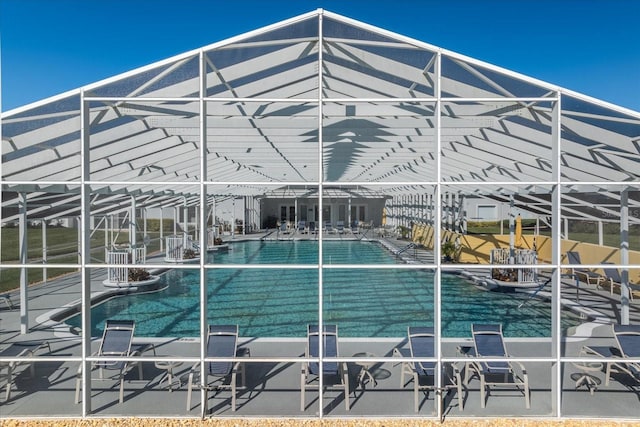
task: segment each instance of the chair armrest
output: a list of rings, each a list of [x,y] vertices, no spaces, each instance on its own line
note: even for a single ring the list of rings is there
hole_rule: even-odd
[[[526,379],[528,376],[525,366],[520,362],[516,361],[509,361],[509,362],[512,366],[514,365],[518,367],[522,376]]]

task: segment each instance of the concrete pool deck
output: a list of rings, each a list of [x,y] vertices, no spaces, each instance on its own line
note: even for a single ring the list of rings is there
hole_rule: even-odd
[[[80,298],[79,274],[71,274],[29,289],[29,319],[31,327],[29,334],[20,335],[20,309],[0,306],[0,351],[12,346],[48,341],[52,353],[38,352],[33,378],[26,364],[20,367],[9,399],[5,401],[3,381],[0,418],[38,417],[82,417],[82,404],[74,404],[76,375],[81,355],[81,345],[78,337],[54,322],[45,322],[48,313]],[[212,417],[316,417],[319,410],[318,393],[307,392],[307,408],[300,412],[300,372],[302,364],[296,360],[304,354],[305,339],[241,338],[241,343],[250,348],[252,356],[246,360],[247,389],[239,391],[237,412],[230,410],[230,392],[224,391],[210,398],[209,405]],[[137,342],[154,342],[158,357],[170,355],[192,359],[175,368],[176,376],[182,380],[180,388],[169,393],[165,383],[158,384],[166,371],[154,367],[152,352],[142,356],[143,380],[138,380],[134,369],[127,377],[123,404],[118,404],[118,388],[115,381],[92,381],[91,416],[200,417],[200,395],[195,392],[191,410],[186,409],[186,378],[199,353],[199,341],[195,339],[146,339],[136,338]],[[414,413],[412,383],[400,387],[401,364],[385,361],[374,365],[371,370],[378,383],[363,389],[352,387],[351,410],[346,411],[342,392],[327,392],[322,402],[325,417],[435,417],[433,392],[425,400],[422,394],[420,412]],[[480,407],[479,381],[473,378],[463,390],[464,410],[459,411],[456,393],[450,392],[445,401],[446,418],[493,417],[515,417],[544,418],[553,415],[551,362],[525,362],[531,385],[531,409],[525,409],[523,395],[512,390],[498,391],[489,394],[485,408]],[[640,387],[621,375],[614,375],[609,386],[604,386],[604,372],[592,373],[603,382],[592,396],[584,386],[576,390],[571,375],[579,372],[569,361],[562,368],[561,410],[564,417],[640,420]],[[349,358],[358,353],[369,352],[381,357],[391,357],[395,347],[407,348],[405,337],[382,339],[340,338],[340,357]],[[587,328],[578,328],[579,334],[563,340],[560,352],[567,357],[577,357],[583,345],[615,345],[608,324],[594,324]],[[617,321],[616,309],[620,297],[581,283],[580,302],[613,322]],[[552,356],[550,339],[507,339],[507,348],[513,357],[533,358]],[[472,345],[470,339],[443,339],[442,354],[464,368],[464,359],[457,351],[458,346]],[[103,272],[95,270],[92,276],[92,291],[102,292]],[[631,323],[640,323],[640,305],[636,302],[630,306]],[[563,298],[574,299],[576,289],[568,282],[563,282]],[[351,361],[349,365],[350,381],[356,381],[360,367]],[[429,260],[429,252],[416,250],[415,259]],[[401,247],[408,242],[389,242]],[[260,359],[275,358],[271,362]]]

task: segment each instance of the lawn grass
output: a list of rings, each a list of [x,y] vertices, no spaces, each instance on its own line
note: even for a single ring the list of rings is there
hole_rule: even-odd
[[[569,227],[569,239],[586,243],[599,244],[597,225],[594,223],[575,223]],[[500,234],[501,230],[499,221],[485,221],[481,222],[468,222],[466,231],[470,234]],[[620,233],[618,224],[606,224],[603,231],[603,245],[618,248],[620,247]],[[629,246],[631,250],[640,250],[640,227],[634,225],[630,227],[629,236]],[[535,227],[535,220],[531,220],[523,219],[522,223],[525,235],[530,234]],[[551,230],[548,228],[540,228],[540,235],[547,236],[551,236]],[[509,226],[508,221],[504,220],[502,229],[503,233],[509,234]]]
[[[47,279],[79,270],[75,268],[55,268],[55,264],[78,264],[78,234],[76,229],[60,227],[47,228]],[[4,265],[0,273],[0,293],[19,288],[20,268],[4,267],[13,263],[17,263],[19,259],[18,228],[3,228],[1,242],[1,261]],[[43,259],[42,246],[42,229],[38,227],[27,227],[27,251],[29,264],[41,264]],[[91,263],[104,263],[104,230],[94,231],[91,241]],[[159,252],[159,232],[148,232],[151,241],[147,248],[147,253]],[[28,271],[28,282],[31,284],[43,281],[43,269],[30,269]],[[129,240],[129,232],[121,231],[116,240],[116,244],[127,244]],[[140,234],[139,241],[143,239]]]

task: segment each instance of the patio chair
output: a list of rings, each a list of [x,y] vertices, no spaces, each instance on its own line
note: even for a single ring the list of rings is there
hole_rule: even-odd
[[[583,268],[570,267],[572,274],[577,275],[583,277],[584,281],[588,284],[592,284],[592,280],[597,286],[603,278],[600,274],[594,272]],[[582,265],[579,252],[571,251],[567,251],[566,255],[567,255],[568,264],[577,265]]]
[[[617,268],[605,267],[603,269],[604,273],[603,284],[607,282],[610,292],[610,294],[613,295],[613,289],[616,284],[620,289],[622,285],[622,278]],[[634,292],[640,292],[640,284],[628,282],[630,300],[633,301],[634,297]],[[610,263],[604,263],[607,264],[612,264]]]
[[[14,309],[14,305],[11,299],[10,295],[0,295],[0,301],[1,301],[11,310],[13,310]]]
[[[114,357],[130,357],[139,355],[149,350],[153,350],[155,356],[155,349],[153,344],[132,344],[135,327],[135,322],[132,320],[107,320],[105,326],[100,344],[99,350],[91,355],[105,358]],[[143,380],[142,366],[140,362],[119,361],[109,360],[101,360],[92,363],[92,369],[99,368],[99,380],[111,380],[116,379],[120,382],[119,397],[119,402],[123,404],[124,386],[124,382],[125,376],[133,366],[137,365],[139,379]],[[75,404],[80,403],[80,389],[82,381],[82,370],[83,364],[81,363],[78,369],[76,380]],[[104,377],[104,370],[115,371],[115,374],[107,378]]]
[[[623,359],[630,358],[640,358],[640,325],[622,325],[614,324],[612,328],[616,343],[616,347],[604,346],[585,346],[584,349],[588,352],[603,357],[615,359],[606,363],[605,386],[609,386],[611,372],[628,374],[636,381],[640,382],[640,363],[636,362],[628,362]]]
[[[485,393],[493,387],[515,387],[524,394],[526,407],[528,410],[530,407],[530,397],[528,377],[527,373],[523,365],[518,362],[510,361],[506,361],[476,362],[472,363],[473,369],[479,376],[481,383],[481,407],[484,408],[486,403]],[[474,344],[475,355],[480,358],[508,358],[509,356],[505,347],[501,324],[472,324],[472,332]],[[516,366],[520,372],[515,371]]]
[[[230,361],[213,361],[205,363],[206,375],[199,375],[200,362],[196,363],[190,371],[188,379],[187,411],[191,411],[191,397],[194,384],[205,391],[202,407],[202,418],[208,411],[208,391],[217,392],[224,389],[231,389],[232,412],[236,410],[237,378],[239,374],[242,385],[238,388],[246,388],[246,377],[244,364],[239,361]],[[249,354],[248,348],[238,348],[238,325],[209,325],[207,340],[206,358],[232,358]],[[209,382],[211,376],[213,381]]]
[[[348,368],[345,362],[322,362],[322,370],[318,362],[310,362],[302,364],[301,378],[301,403],[300,407],[301,411],[305,411],[305,392],[307,388],[319,389],[319,376],[323,374],[324,388],[333,387],[344,388],[345,409],[350,410],[350,400]],[[323,346],[323,357],[338,357],[338,332],[337,325],[325,325],[322,332]],[[305,357],[316,358],[320,356],[319,349],[320,331],[318,325],[308,325],[307,332],[307,345],[305,351]]]
[[[8,357],[25,358],[35,356],[37,352],[47,347],[49,354],[51,350],[49,342],[45,341],[34,345],[26,343],[14,343],[0,352],[0,357]],[[18,372],[19,367],[29,364],[30,374],[32,378],[35,376],[35,362],[24,360],[19,360],[0,364],[0,369],[7,368],[5,400],[9,400],[11,393],[11,387],[20,372]]]
[[[622,358],[640,358],[640,325],[613,325],[613,332]],[[629,362],[625,363],[621,362],[618,364],[620,368],[624,370],[638,381],[640,381],[640,362]]]
[[[414,408],[415,412],[419,412],[419,394],[421,390],[427,390],[426,396],[428,399],[428,391],[432,390],[437,393],[435,373],[436,375],[436,363],[424,361],[422,362],[403,362],[401,373],[401,385],[405,387],[404,377],[405,373],[411,374],[413,378],[414,388]],[[408,338],[411,358],[431,358],[435,357],[434,348],[435,344],[434,327],[408,327]],[[443,386],[443,391],[447,392],[453,388],[457,389],[459,405],[459,411],[463,410],[462,384],[459,371],[455,366],[451,365],[449,371],[442,370],[448,375],[442,380],[447,382]],[[443,400],[447,394],[443,393]],[[453,370],[453,375],[449,372]]]

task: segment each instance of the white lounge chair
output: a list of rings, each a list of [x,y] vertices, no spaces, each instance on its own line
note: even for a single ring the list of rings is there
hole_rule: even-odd
[[[472,370],[479,376],[481,383],[481,407],[485,408],[487,391],[494,387],[514,387],[524,393],[526,408],[530,409],[530,396],[528,376],[524,366],[518,362],[507,360],[509,356],[506,350],[503,337],[501,324],[472,324],[472,332],[474,343],[474,349],[476,357],[499,358],[505,358],[505,361],[489,362],[475,362],[471,364],[473,366]],[[467,382],[469,373],[467,372]]]
[[[98,356],[104,359],[92,363],[92,369],[99,368],[99,380],[111,380],[116,379],[120,382],[119,395],[119,402],[122,403],[124,399],[124,378],[128,371],[137,365],[138,370],[139,380],[143,378],[142,366],[140,362],[135,362],[115,360],[109,360],[109,358],[120,357],[128,357],[137,356],[149,350],[153,350],[155,356],[155,348],[153,344],[132,344],[135,327],[135,322],[132,320],[107,320],[105,326],[99,349],[99,350],[91,356]],[[81,363],[78,369],[76,380],[75,404],[80,403],[80,390],[82,379],[82,368],[83,364]],[[114,375],[107,378],[104,377],[104,370],[115,371]]]
[[[232,411],[236,411],[236,403],[237,389],[246,387],[245,365],[238,361],[211,361],[205,363],[206,371],[205,375],[200,375],[200,362],[196,363],[191,370],[188,380],[187,411],[191,411],[191,401],[192,391],[194,386],[204,389],[205,393],[204,401],[202,405],[202,418],[208,413],[208,391],[217,392],[224,389],[231,390]],[[232,358],[239,356],[250,355],[248,348],[238,347],[238,325],[209,325],[207,340],[207,358]],[[241,387],[237,386],[237,375],[240,375]]]
[[[401,386],[405,387],[404,378],[405,373],[412,374],[414,389],[414,408],[415,412],[419,412],[419,397],[420,391],[426,390],[428,399],[428,392],[433,389],[434,395],[438,395],[436,388],[436,362],[422,361],[424,362],[403,362],[401,373]],[[433,327],[408,327],[408,338],[411,358],[435,358],[435,339]],[[444,376],[443,381],[443,388],[447,393],[442,394],[443,400],[450,389],[457,389],[459,406],[459,410],[463,411],[462,383],[460,373],[456,366],[447,364],[443,372]],[[394,351],[394,355],[400,353]]]
[[[606,283],[608,285],[611,295],[613,295],[614,286],[621,288],[622,278],[618,269],[610,267],[603,268],[604,276],[601,284],[599,285],[601,286]],[[630,300],[633,301],[634,299],[634,292],[640,292],[640,284],[628,282]]]
[[[346,410],[350,410],[350,399],[348,369],[346,363],[333,362],[323,362],[321,370],[319,362],[310,362],[302,364],[301,378],[301,403],[300,407],[301,411],[305,411],[305,391],[309,388],[313,388],[318,389],[318,382],[320,374],[323,374],[324,388],[335,387],[344,389],[344,397]],[[338,334],[337,325],[325,325],[321,334],[318,325],[308,325],[307,332],[307,345],[305,351],[305,357],[314,358],[319,357],[319,341],[322,337],[324,357],[338,357]]]
[[[589,270],[583,268],[573,267],[570,267],[572,274],[582,277],[587,284],[592,284],[593,281],[597,286],[603,278],[601,275]],[[571,251],[566,252],[568,264],[575,265],[582,265],[579,252]]]
[[[11,345],[0,353],[0,357],[10,357],[23,358],[35,356],[37,352],[47,347],[49,354],[51,350],[49,342],[45,341],[34,345],[22,343],[16,343]],[[7,380],[5,396],[5,400],[9,400],[11,393],[11,387],[14,383],[17,376],[20,374],[19,369],[22,366],[29,365],[31,378],[35,376],[35,364],[31,361],[26,361],[17,360],[6,364],[4,363],[0,364],[0,369],[7,369],[6,379]]]

